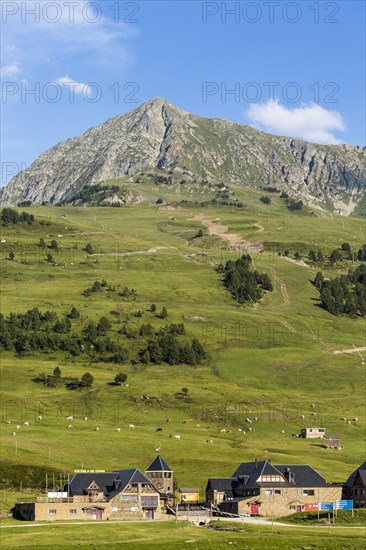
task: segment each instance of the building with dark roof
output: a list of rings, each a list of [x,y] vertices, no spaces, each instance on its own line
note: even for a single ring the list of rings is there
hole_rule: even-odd
[[[159,454],[148,467],[145,471],[146,476],[160,493],[160,498],[165,505],[171,506],[175,505],[174,476],[174,472],[167,464]]]
[[[325,480],[318,472],[308,465],[294,465],[290,464],[274,465],[267,460],[242,463],[230,478],[212,478],[208,480],[206,491],[207,501],[215,505],[220,504],[220,509],[228,513],[239,515],[244,514],[271,516],[279,516],[305,510],[308,505],[313,505],[318,502],[333,501],[341,498],[341,486],[329,486]]]
[[[366,508],[366,462],[365,462],[357,468],[349,477],[345,483],[343,487],[343,499],[353,499],[353,508]]]
[[[160,493],[146,476],[139,470],[135,468],[126,470],[116,470],[110,473],[92,472],[77,472],[66,485],[62,498],[48,498],[48,496],[39,497],[30,503],[21,502],[16,504],[16,510],[23,519],[42,521],[46,520],[85,519],[103,520],[116,519],[132,520],[141,519],[156,519],[161,517]]]

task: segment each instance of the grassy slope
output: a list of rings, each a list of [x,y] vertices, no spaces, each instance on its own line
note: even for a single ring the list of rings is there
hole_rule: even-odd
[[[2,424],[4,456],[8,463],[33,464],[70,472],[78,468],[121,468],[135,465],[143,469],[154,456],[156,447],[173,468],[181,485],[196,485],[204,489],[208,476],[230,475],[241,461],[270,456],[273,462],[310,463],[331,481],[342,481],[363,460],[362,443],[365,427],[364,394],[365,385],[364,370],[357,355],[332,355],[332,350],[364,345],[364,321],[332,317],[317,306],[318,294],[309,281],[317,269],[299,266],[279,258],[272,249],[254,257],[256,269],[270,273],[272,269],[286,285],[291,304],[286,306],[278,284],[258,307],[238,308],[223,288],[216,273],[208,261],[221,261],[237,256],[220,245],[205,246],[205,239],[186,242],[201,226],[192,216],[204,210],[192,207],[169,212],[144,204],[131,208],[31,208],[33,214],[52,220],[51,227],[4,228],[3,236],[9,242],[35,245],[42,236],[48,241],[54,236],[64,247],[59,266],[50,265],[29,254],[23,264],[18,252],[14,262],[3,260],[2,312],[21,311],[37,306],[41,309],[54,309],[65,314],[75,305],[82,313],[81,323],[107,313],[118,329],[117,320],[109,315],[119,297],[102,293],[86,299],[80,293],[95,280],[105,278],[110,284],[133,287],[139,292],[136,303],[124,303],[127,314],[140,309],[145,311],[142,319],[130,318],[130,322],[147,322],[153,319],[147,310],[152,302],[168,308],[170,322],[184,321],[189,332],[199,337],[209,349],[219,372],[214,375],[209,365],[199,368],[159,366],[133,371],[129,365],[121,367],[78,359],[73,362],[61,355],[17,358],[11,353],[3,354],[2,369],[3,419],[10,418],[15,424],[27,418],[32,422],[29,428],[22,427],[15,438],[10,435],[13,427]],[[237,189],[237,197],[249,206],[243,211],[225,207],[206,209],[204,214],[229,225],[230,232],[242,234],[246,239],[276,242],[292,251],[313,248],[314,234],[318,243],[324,242],[323,250],[331,250],[345,240],[357,248],[365,241],[364,222],[353,218],[321,217],[307,212],[291,214],[277,197],[268,208],[258,201],[258,193]],[[96,392],[70,392],[63,388],[50,390],[30,381],[40,371],[51,372],[57,364],[65,374],[80,375],[87,370],[94,375]],[[322,422],[331,433],[340,433],[344,448],[341,452],[325,451],[317,440],[292,440],[291,435],[306,425],[317,425]],[[118,388],[107,385],[119,370],[128,371],[130,388]],[[249,415],[259,417],[254,433],[237,432],[236,427],[245,428],[244,418]],[[184,385],[189,388],[193,403],[184,403],[173,396]],[[86,259],[81,249],[88,242],[105,255]],[[144,395],[159,398],[158,406],[134,403],[132,399]],[[184,255],[203,252],[206,265],[186,259]],[[117,256],[116,252],[143,252],[153,247],[167,247],[156,252]],[[74,430],[66,430],[68,413],[75,415]],[[350,426],[339,420],[343,416],[360,419]],[[42,424],[34,424],[39,409],[43,415]],[[172,432],[182,435],[180,442],[168,437]],[[152,189],[156,197],[163,195],[161,188]],[[296,334],[285,328],[284,322],[295,328]],[[136,425],[135,431],[126,429],[130,421]],[[223,427],[232,429],[232,433],[220,434]],[[213,448],[205,443],[207,437],[214,440]],[[318,412],[315,420],[310,417],[310,410]],[[113,429],[117,426],[123,427],[120,434]],[[160,426],[164,427],[161,434],[154,431]],[[154,320],[156,326],[165,322]],[[87,414],[89,421],[80,420]]]
[[[208,530],[179,522],[170,521],[162,523],[127,523],[123,524],[103,523],[64,526],[59,524],[55,524],[44,527],[18,528],[7,528],[1,532],[2,548],[6,550],[13,548],[42,549],[60,550],[75,547],[76,537],[78,547],[99,548],[107,547],[112,548],[128,547],[142,549],[163,547],[168,550],[174,550],[187,545],[198,550],[209,548],[220,550],[228,545],[232,545],[238,548],[251,548],[255,550],[278,550],[303,548],[322,549],[331,548],[336,550],[355,549],[362,549],[364,542],[364,531],[360,529],[324,528],[325,529],[283,528],[275,526],[273,530],[269,527],[243,525],[244,532],[234,532]]]

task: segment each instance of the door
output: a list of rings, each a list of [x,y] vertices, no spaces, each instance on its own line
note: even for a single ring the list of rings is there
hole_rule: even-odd
[[[150,519],[153,520],[154,518],[154,509],[145,509],[145,515],[146,519]]]
[[[259,513],[259,508],[258,504],[251,504],[250,507],[250,514],[253,515],[258,515]]]
[[[96,509],[96,519],[98,520],[102,520],[103,518],[103,510],[101,509]]]
[[[301,505],[296,505],[296,512],[301,512]]]

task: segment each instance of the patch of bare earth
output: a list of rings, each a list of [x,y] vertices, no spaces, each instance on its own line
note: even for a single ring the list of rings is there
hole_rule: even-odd
[[[264,241],[260,241],[253,243],[244,239],[241,235],[233,233],[228,233],[228,226],[222,224],[217,221],[208,219],[204,214],[197,214],[194,218],[194,220],[199,221],[204,225],[209,235],[217,236],[223,240],[229,243],[230,246],[234,248],[240,247],[243,248],[243,251],[263,252],[264,248]]]

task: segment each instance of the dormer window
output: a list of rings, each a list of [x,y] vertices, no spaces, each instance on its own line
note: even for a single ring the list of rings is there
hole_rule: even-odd
[[[100,488],[95,481],[92,481],[90,485],[88,486],[87,490],[92,490],[90,491],[96,490],[100,490]]]

